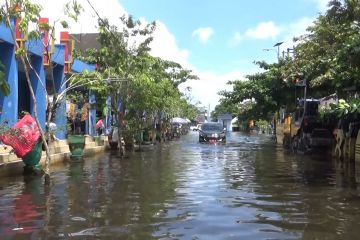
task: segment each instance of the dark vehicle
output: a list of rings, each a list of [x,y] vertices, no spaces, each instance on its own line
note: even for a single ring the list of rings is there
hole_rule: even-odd
[[[199,133],[199,142],[226,142],[226,136],[225,129],[221,123],[209,122],[210,123],[206,123],[202,124],[201,129],[198,129]]]
[[[327,151],[331,149],[334,142],[332,131],[335,127],[335,124],[329,121],[325,122],[320,118],[319,109],[320,100],[314,99],[302,99],[298,101],[297,111],[288,117],[283,126],[283,146],[290,149],[295,152],[309,153],[318,151],[319,152]],[[294,115],[294,121],[292,118]]]

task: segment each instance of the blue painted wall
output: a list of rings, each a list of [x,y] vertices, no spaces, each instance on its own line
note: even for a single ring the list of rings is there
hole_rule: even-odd
[[[14,41],[10,28],[9,28],[2,22],[0,22],[0,39],[4,41],[13,45],[14,45]],[[13,21],[12,19],[11,22],[14,28],[15,23],[14,19]]]
[[[10,126],[16,123],[18,118],[18,103],[17,105],[18,97],[18,68],[14,50],[14,45],[8,44],[3,41],[0,45],[0,60],[5,67],[6,79],[10,87],[10,95],[5,97],[0,94],[0,123],[8,122]],[[1,33],[1,28],[0,31]]]
[[[39,121],[42,128],[43,129],[45,129],[46,115],[46,90],[45,92],[46,87],[45,72],[43,61],[43,56],[39,57],[35,55],[34,55],[32,56],[31,57],[31,63],[34,69],[30,71],[30,77],[33,89],[36,97],[37,105],[37,109]],[[31,112],[33,115],[34,111],[34,104],[31,100],[30,108],[31,106]]]
[[[92,72],[96,70],[94,64],[88,64],[79,60],[75,59],[72,65],[71,70],[74,72],[80,73],[86,70],[90,72]]]
[[[27,41],[25,44],[25,46],[28,52],[37,56],[42,57],[44,57],[43,56],[45,49],[43,41],[43,39],[34,39],[36,40]]]
[[[4,24],[0,22],[0,52],[0,61],[5,65],[6,78],[10,86],[10,95],[6,97],[0,95],[0,123],[6,121],[11,125],[15,124],[18,120],[19,105],[24,107],[33,114],[34,105],[31,99],[24,73],[20,74],[18,70],[17,61],[14,52],[14,41],[10,29]],[[35,40],[24,43],[31,56],[31,60],[34,70],[30,70],[30,76],[37,102],[38,115],[41,127],[45,130],[46,114],[46,76],[43,61],[44,46],[41,40]],[[65,89],[60,87],[64,77],[64,58],[65,46],[61,44],[57,44],[54,53],[52,56],[51,61],[56,64],[53,71],[54,76],[56,91],[61,92]],[[56,111],[55,121],[58,127],[57,137],[61,139],[65,138],[67,129],[66,108],[65,100]],[[85,63],[79,60],[74,60],[71,71],[79,73],[86,71],[95,71],[95,65]],[[96,109],[90,109],[89,116],[87,123],[87,133],[91,135],[96,135]],[[96,103],[95,94],[90,93],[89,102]],[[22,92],[21,99],[19,95],[19,89]],[[21,77],[21,81],[19,81],[19,73]],[[14,21],[11,22],[14,26]]]
[[[65,45],[61,44],[56,44],[55,47],[54,52],[51,57],[51,61],[57,64],[64,65],[64,59],[65,49]]]

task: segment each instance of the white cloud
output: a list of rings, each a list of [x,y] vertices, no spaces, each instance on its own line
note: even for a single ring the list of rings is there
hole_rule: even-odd
[[[271,21],[267,22],[262,22],[258,24],[255,28],[251,28],[246,31],[245,34],[248,37],[259,39],[270,39],[268,38],[274,39],[280,34],[281,30],[281,28],[277,26]]]
[[[219,75],[209,71],[202,71],[196,68],[189,63],[188,59],[190,52],[185,49],[180,49],[176,42],[175,36],[169,31],[164,23],[157,21],[156,30],[154,34],[154,40],[150,45],[152,49],[151,51],[152,55],[160,57],[164,59],[175,61],[179,63],[185,68],[193,70],[195,74],[199,77],[199,80],[194,80],[188,81],[180,85],[179,88],[182,92],[188,86],[192,88],[191,94],[193,98],[193,103],[200,101],[203,106],[210,107],[212,110],[217,105],[220,98],[218,92],[222,90],[232,90],[232,86],[225,84],[230,80],[244,79],[244,74],[238,71],[231,72],[223,75]]]
[[[150,44],[151,50],[151,54],[154,56],[160,57],[164,59],[174,61],[180,63],[184,67],[189,68],[190,66],[188,62],[189,51],[185,49],[180,49],[177,44],[175,36],[168,30],[165,24],[160,21],[156,21],[156,29],[153,35],[155,40]]]
[[[307,28],[312,25],[315,19],[316,18],[303,17],[295,22],[291,23],[288,28],[289,29],[287,35],[288,37],[286,38],[291,38],[298,37],[306,33],[307,32]]]
[[[199,41],[203,43],[207,43],[210,38],[214,33],[214,31],[211,27],[208,27],[204,28],[199,28],[193,31],[192,35],[198,38]]]
[[[176,42],[175,36],[168,30],[165,24],[160,21],[156,21],[156,29],[153,35],[154,39],[150,46],[152,55],[160,57],[164,59],[175,61],[186,67],[190,67],[188,61],[189,51],[179,48]],[[97,17],[94,11],[87,2],[86,0],[78,0],[78,1],[84,9],[80,16],[79,21],[76,23],[69,19],[67,19],[71,28],[69,29],[63,29],[59,23],[56,24],[56,37],[59,37],[58,31],[68,31],[74,33],[92,33],[97,32]],[[112,25],[121,26],[121,22],[119,18],[123,15],[129,15],[117,0],[103,0],[101,1],[95,0],[90,1],[101,17],[106,17]],[[49,17],[50,25],[55,21],[64,20],[64,6],[69,0],[61,0],[53,1],[50,5],[47,0],[34,0],[35,3],[40,4],[43,8],[41,13],[42,17]],[[145,25],[148,22],[143,18],[138,19]]]
[[[194,81],[189,81],[181,85],[180,90],[187,86],[191,86],[194,99],[201,102],[206,107],[210,104],[211,110],[217,105],[220,97],[216,94],[222,90],[231,90],[231,86],[226,84],[230,80],[243,79],[243,74],[240,72],[233,72],[222,75],[218,75],[212,72],[206,72],[198,70],[189,63],[188,59],[190,52],[186,49],[181,49],[178,45],[175,37],[169,30],[164,23],[160,21],[156,21],[156,29],[153,35],[155,40],[150,44],[151,50],[151,54],[162,58],[180,63],[184,67],[192,70],[199,76],[200,80]],[[94,12],[85,0],[78,0],[85,10],[82,14],[78,23],[70,23],[71,28],[69,31],[73,33],[97,32],[97,18]],[[119,17],[127,13],[117,0],[103,0],[101,1],[93,0],[92,3],[101,16],[106,16],[112,24],[120,24]],[[35,1],[43,6],[42,17],[50,17],[50,23],[59,19],[64,19],[63,6],[69,0],[61,0],[53,1],[50,5],[47,0],[37,0]],[[214,31],[210,28],[199,29],[195,35],[199,37],[199,40],[205,42],[213,35]],[[64,30],[57,23],[57,32]],[[145,19],[141,18],[142,23],[146,23]]]
[[[68,31],[72,33],[92,33],[97,32],[97,17],[95,13],[86,0],[78,0],[78,3],[80,3],[84,10],[80,15],[77,23],[72,20],[64,17],[64,6],[69,0],[63,0],[51,1],[51,5],[48,0],[33,0],[32,2],[36,3],[41,5],[43,9],[41,12],[41,17],[48,17],[51,25],[57,20],[55,27],[57,33],[55,37],[59,37],[58,32],[63,31]],[[119,4],[118,0],[106,0],[98,1],[92,0],[91,2],[94,7],[101,17],[106,17],[113,24],[119,25],[121,22],[118,18],[127,13],[126,12],[125,9]],[[60,25],[59,21],[64,20],[64,19],[68,21],[70,29],[65,29]]]
[[[223,90],[232,91],[232,86],[227,84],[228,81],[235,80],[241,80],[245,79],[244,74],[238,71],[236,71],[221,75],[216,74],[210,71],[196,71],[195,73],[199,76],[200,80],[194,80],[188,81],[180,85],[180,89],[182,90],[189,86],[193,90],[191,91],[193,98],[193,103],[200,101],[202,106],[208,107],[210,104],[210,109],[213,110],[218,103],[221,96],[217,93]]]
[[[298,43],[293,41],[294,37],[299,37],[304,34],[306,33],[306,29],[311,25],[315,19],[316,18],[311,18],[305,17],[300,19],[295,22],[289,24],[289,25],[283,28],[287,30],[285,30],[284,33],[283,42],[285,42],[281,45],[280,52],[284,51],[286,52],[288,48],[291,49]]]
[[[331,1],[329,0],[312,0],[317,5],[317,9],[318,8],[320,12],[324,12],[326,11],[328,7],[327,7],[329,2]]]
[[[236,47],[240,43],[242,39],[242,34],[241,36],[240,32],[235,32],[232,37],[228,42],[228,46],[231,47]]]
[[[187,61],[189,54],[188,50],[179,49],[176,43],[175,36],[169,32],[164,23],[157,21],[156,24],[156,29],[154,33],[154,40],[150,46],[152,49],[151,53],[156,56],[169,60],[175,61],[187,67]],[[60,31],[68,31],[72,33],[92,33],[97,32],[97,17],[94,11],[87,2],[86,0],[78,0],[78,1],[84,9],[80,16],[79,21],[76,23],[70,19],[66,19],[69,23],[71,29],[63,29],[59,22],[56,25],[56,36],[58,39]],[[121,26],[120,16],[128,14],[122,6],[117,0],[103,0],[101,1],[95,0],[90,1],[101,17],[106,17],[111,23],[119,27]],[[50,25],[55,21],[64,20],[64,6],[69,0],[62,0],[52,1],[52,4],[48,4],[48,0],[33,0],[44,8],[40,14],[44,17],[49,17]],[[143,18],[139,18],[142,23],[146,24],[148,22]]]

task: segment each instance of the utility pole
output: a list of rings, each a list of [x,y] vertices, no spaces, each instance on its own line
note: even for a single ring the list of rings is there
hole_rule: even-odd
[[[278,63],[280,59],[280,45],[284,44],[282,43],[284,42],[280,42],[276,43],[273,47],[277,47],[277,53]]]
[[[210,119],[210,104],[208,104],[208,122]]]

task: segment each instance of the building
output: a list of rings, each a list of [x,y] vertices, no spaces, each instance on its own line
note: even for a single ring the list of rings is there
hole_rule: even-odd
[[[99,49],[101,46],[97,39],[99,36],[99,34],[97,33],[81,33],[77,34],[70,34],[70,39],[72,39],[77,47],[78,50],[85,51],[88,49],[94,48],[95,49]]]
[[[0,62],[4,66],[5,78],[10,87],[10,96],[4,96],[0,95],[0,124],[6,124],[11,126],[17,122],[21,111],[27,111],[34,114],[34,104],[32,100],[26,79],[26,71],[24,66],[20,60],[15,56],[16,47],[16,43],[23,44],[28,52],[33,69],[29,71],[31,83],[33,88],[37,103],[38,115],[41,127],[45,129],[47,101],[47,97],[45,89],[49,87],[52,83],[49,76],[53,76],[55,86],[54,88],[57,93],[63,92],[65,87],[64,82],[72,73],[80,73],[85,70],[91,71],[95,71],[95,65],[86,63],[76,59],[72,59],[73,42],[69,37],[68,32],[61,32],[60,43],[53,46],[48,46],[48,32],[44,31],[40,40],[28,40],[25,35],[18,31],[17,21],[13,20],[11,29],[7,27],[4,23],[0,23]],[[56,126],[61,126],[56,133],[57,138],[62,139],[66,138],[67,121],[65,101],[59,105],[56,113],[55,120]],[[96,110],[90,110],[89,117],[86,124],[86,134],[95,135]],[[45,54],[46,47],[52,51],[51,58],[47,59],[48,54]],[[96,100],[94,94],[90,94],[90,99],[93,104]],[[47,24],[48,18],[42,18],[39,20]],[[13,28],[15,33],[10,32]],[[16,35],[16,40],[12,37]],[[48,67],[51,63],[52,68]]]
[[[217,117],[219,123],[222,123],[223,127],[226,128],[227,131],[232,131],[232,126],[231,128],[232,122],[231,124],[232,119],[232,115],[230,114],[222,114]]]

